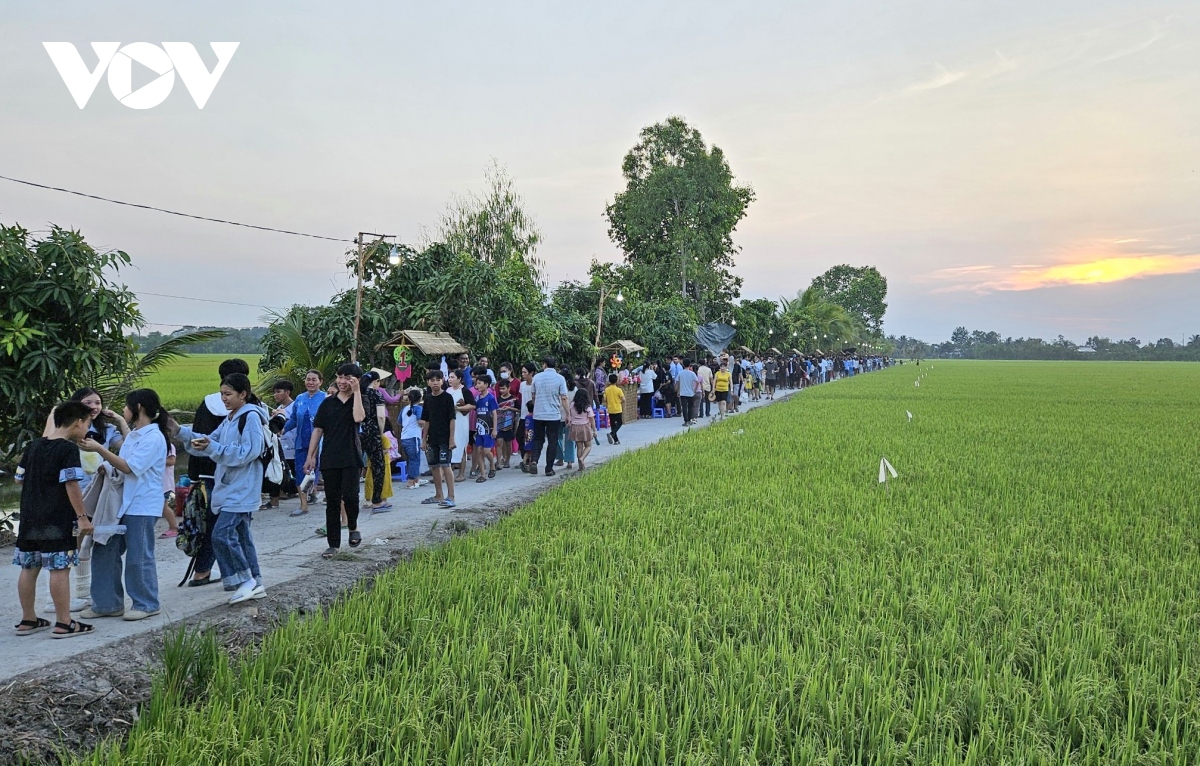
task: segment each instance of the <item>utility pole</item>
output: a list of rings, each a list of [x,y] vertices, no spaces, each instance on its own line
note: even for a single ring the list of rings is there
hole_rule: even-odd
[[[357,245],[357,290],[353,341],[351,361],[358,364],[358,344],[363,294],[364,272],[364,237],[369,236],[377,238],[373,246],[380,244],[386,239],[394,239],[396,235],[386,235],[368,232],[359,232],[355,241]],[[393,246],[393,254],[391,258],[398,263],[398,257]]]
[[[607,289],[602,284],[599,290],[600,294],[600,298],[598,312],[598,320],[594,350],[590,366],[588,370],[589,375],[594,371],[598,357],[599,351],[599,345],[601,337],[604,307],[606,298],[611,294],[611,289]],[[618,288],[616,300],[620,303],[624,301],[623,295]]]
[[[686,282],[686,255],[682,243],[679,248],[681,261],[681,294],[685,301],[687,297]],[[678,198],[674,198],[673,201],[677,223],[680,216],[680,208]]]

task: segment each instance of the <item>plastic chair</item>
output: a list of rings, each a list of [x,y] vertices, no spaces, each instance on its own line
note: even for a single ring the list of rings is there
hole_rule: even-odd
[[[596,426],[597,430],[606,429],[610,427],[608,411],[607,413],[607,407],[601,406],[595,409]]]
[[[652,408],[652,419],[660,419],[665,418],[665,413],[663,408]]]
[[[408,481],[406,462],[400,462],[394,466],[392,470],[392,477],[393,481],[407,482]]]

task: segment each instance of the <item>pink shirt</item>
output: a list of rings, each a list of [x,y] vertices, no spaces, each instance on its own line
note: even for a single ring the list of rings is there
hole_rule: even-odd
[[[583,413],[579,413],[572,404],[569,408],[569,425],[585,425],[594,421],[594,413],[592,407],[588,407]]]

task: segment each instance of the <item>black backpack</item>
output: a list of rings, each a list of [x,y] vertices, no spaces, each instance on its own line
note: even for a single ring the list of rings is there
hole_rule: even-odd
[[[208,522],[207,517],[211,507],[207,484],[202,480],[191,485],[184,506],[183,513],[178,522],[178,533],[175,546],[191,559],[184,577],[178,585],[183,586],[195,571],[196,557],[209,536]]]

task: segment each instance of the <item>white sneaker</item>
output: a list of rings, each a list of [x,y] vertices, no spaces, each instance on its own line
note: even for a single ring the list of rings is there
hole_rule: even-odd
[[[90,599],[74,598],[70,601],[69,611],[73,613],[82,611],[90,607],[91,603]],[[56,612],[55,605],[51,602],[46,605],[42,611],[45,614],[52,614]]]
[[[254,600],[258,600],[262,599],[266,597],[266,592],[265,587],[261,585],[257,585],[254,589],[249,598]]]
[[[259,587],[255,580],[251,579],[242,583],[232,595],[229,602],[231,605],[241,603],[251,599],[255,590]]]

